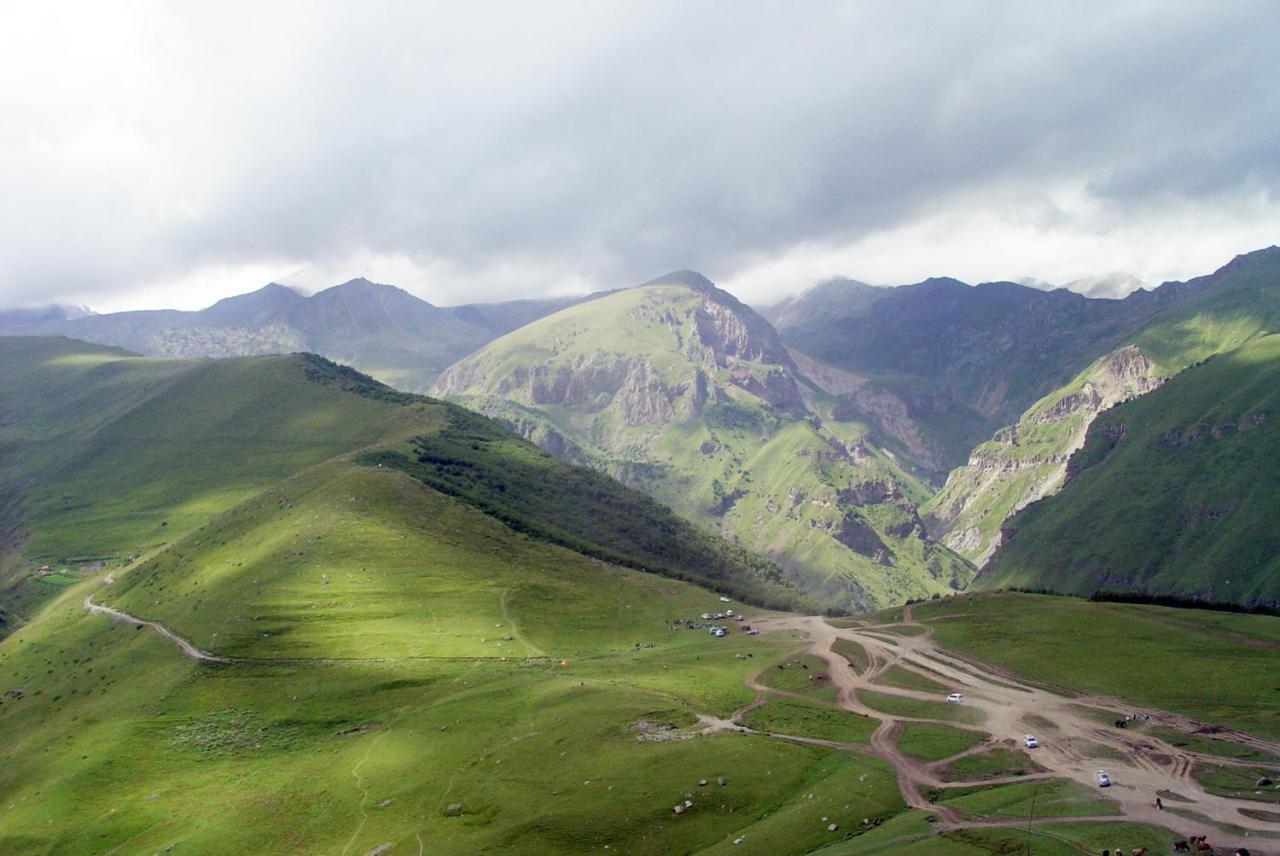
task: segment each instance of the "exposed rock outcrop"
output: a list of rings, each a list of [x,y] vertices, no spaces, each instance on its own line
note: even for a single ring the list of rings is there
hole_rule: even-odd
[[[1118,403],[1149,392],[1164,382],[1155,367],[1136,345],[1125,345],[1097,361],[1076,383],[1038,402],[1015,424],[998,430],[991,440],[972,450],[967,465],[952,472],[941,492],[928,505],[924,521],[927,532],[983,568],[1003,539],[1003,523],[1020,509],[1057,491],[1074,474],[1067,469],[1073,453],[1083,445],[1089,427],[1098,414]]]

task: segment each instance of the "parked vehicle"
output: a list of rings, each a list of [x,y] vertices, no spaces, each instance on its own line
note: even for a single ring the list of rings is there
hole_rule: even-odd
[[[953,703],[959,703],[963,702],[963,696],[961,693],[953,692],[947,696],[946,701]]]
[[[1096,776],[1099,787],[1110,787],[1112,783],[1108,773],[1104,770],[1098,770]]]
[[[1026,748],[1031,749],[1038,748],[1038,742],[1035,736],[1028,734],[1023,736]]]

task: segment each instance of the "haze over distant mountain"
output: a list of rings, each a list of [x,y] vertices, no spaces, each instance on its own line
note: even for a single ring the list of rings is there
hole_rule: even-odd
[[[55,308],[0,314],[0,333],[15,335],[62,335],[100,344],[123,347],[141,354],[182,357],[222,357],[310,351],[356,366],[386,382],[410,391],[426,389],[440,370],[496,336],[573,302],[574,298],[517,301],[438,308],[394,286],[373,283],[360,278],[305,296],[291,288],[273,283],[253,292],[224,299],[203,310],[188,312],[173,310],[134,311],[105,314],[78,314]]]
[[[867,387],[904,403],[905,414],[937,454],[919,472],[928,479],[938,480],[963,461],[975,444],[1016,419],[1033,402],[1068,379],[1176,298],[1174,290],[1139,292],[1122,301],[1093,300],[1062,289],[1047,292],[1009,282],[985,283],[973,286],[951,278],[936,278],[910,285],[876,288],[841,280],[822,285],[771,311],[785,342],[814,359],[864,377]]]
[[[683,271],[559,311],[494,341],[444,372],[437,381],[436,392],[500,420],[564,459],[598,467],[652,494],[688,517],[780,562],[803,589],[833,606],[866,607],[963,588],[973,571],[968,564],[927,537],[915,508],[929,493],[905,468],[894,448],[905,450],[916,440],[909,424],[894,422],[892,408],[875,398],[857,399],[861,380],[791,352],[764,318],[696,273]]]
[[[1075,292],[1087,297],[1102,299],[1121,299],[1133,292],[1146,287],[1144,282],[1131,274],[1123,272],[1113,272],[1104,275],[1081,278],[1058,285],[1031,277],[1025,277],[1015,280],[1018,284],[1044,291],[1050,291],[1060,288]]]

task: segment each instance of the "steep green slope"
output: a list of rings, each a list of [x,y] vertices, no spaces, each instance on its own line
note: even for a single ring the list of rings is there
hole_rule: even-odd
[[[119,561],[161,545],[295,473],[341,454],[377,448],[386,462],[406,461],[411,437],[421,446],[430,435],[463,424],[472,431],[455,457],[512,476],[511,462],[521,460],[568,495],[561,506],[546,505],[547,493],[513,489],[504,507],[508,518],[533,519],[535,507],[556,519],[558,541],[605,557],[712,583],[738,594],[790,606],[793,595],[767,563],[705,535],[643,495],[589,471],[570,467],[455,406],[393,391],[356,372],[311,355],[194,361],[150,360],[72,340],[0,339],[0,348],[11,370],[0,384],[0,406],[15,417],[0,429],[5,454],[4,483],[12,487],[13,501],[0,506],[10,535],[3,579],[12,590],[4,599],[11,607],[53,592],[48,571]],[[596,506],[632,523],[625,533],[600,526]]]
[[[791,639],[689,632],[671,620],[723,607],[717,595],[681,581],[618,566],[551,541],[564,539],[597,556],[608,550],[637,566],[656,558],[688,576],[729,571],[742,556],[598,474],[566,466],[453,406],[398,393],[327,361],[305,356],[193,362],[145,360],[77,342],[0,342],[6,350],[5,445],[33,481],[22,522],[32,544],[65,544],[89,551],[99,537],[126,551],[152,546],[139,560],[57,569],[60,581],[47,599],[25,602],[27,620],[0,643],[0,852],[464,853],[469,851],[690,853],[748,834],[758,852],[808,851],[836,838],[810,816],[818,809],[845,828],[901,810],[901,800],[888,766],[865,756],[754,735],[701,733],[700,716],[726,716],[752,699],[746,675],[787,650]],[[90,601],[158,622],[224,660],[195,663],[155,632],[85,610]],[[452,496],[429,487],[433,473],[412,475],[415,448],[452,451]],[[565,499],[579,505],[553,532],[536,531],[538,512]],[[39,500],[74,488],[81,498],[71,517],[43,511]],[[92,394],[85,372],[120,392],[120,406]],[[610,525],[628,516],[632,529],[605,537],[592,518]],[[95,469],[125,473],[108,493]],[[172,521],[155,544],[154,515]],[[544,489],[519,498],[531,481]],[[39,389],[12,380],[40,378]]]
[[[765,320],[696,274],[685,272],[571,307],[504,336],[442,373],[436,391],[509,425],[557,456],[604,470],[645,491],[689,518],[779,562],[802,588],[827,605],[863,608],[961,588],[972,570],[948,550],[926,539],[915,508],[928,492],[871,433],[871,419],[830,393],[839,378],[808,378]]]
[[[153,549],[287,476],[330,457],[386,439],[424,430],[439,422],[440,406],[421,402],[399,406],[346,392],[323,378],[327,363],[309,356],[266,357],[211,361],[153,360],[65,339],[0,338],[0,358],[7,368],[0,380],[0,410],[6,417],[0,428],[0,478],[11,500],[0,506],[0,530],[8,534],[0,568],[1,600],[17,611],[57,591],[51,582],[67,575],[40,573],[42,566],[72,574]]]
[[[1002,526],[1011,515],[1028,504],[1055,492],[1063,483],[1068,457],[1084,443],[1086,429],[1097,415],[1113,405],[1154,389],[1166,378],[1209,355],[1235,348],[1252,338],[1280,329],[1280,249],[1272,248],[1240,256],[1211,275],[1182,283],[1165,284],[1161,290],[1177,296],[1167,307],[1129,337],[1127,343],[1098,360],[1074,378],[1030,407],[1016,422],[973,450],[966,465],[953,471],[941,491],[923,507],[928,532],[982,566],[1000,544]]]
[[[1034,404],[1015,424],[997,432],[993,439],[978,445],[970,454],[967,464],[953,471],[940,491],[922,507],[928,532],[982,567],[1001,543],[1001,527],[1012,514],[1028,504],[1057,491],[1064,480],[1069,456],[1084,443],[1086,431],[1096,415],[1117,403],[1152,390],[1163,380],[1158,370],[1135,345],[1120,348],[1095,362],[1070,382]]]
[[[773,852],[805,851],[832,839],[810,816],[816,803],[846,827],[899,810],[900,799],[888,767],[864,756],[754,736],[723,734],[692,739],[699,714],[726,715],[752,698],[742,681],[757,664],[781,654],[789,641],[669,630],[668,620],[712,609],[717,597],[680,582],[611,566],[524,535],[393,470],[334,461],[320,465],[221,515],[105,587],[80,582],[0,646],[0,788],[8,799],[0,820],[0,850],[6,853],[140,851],[293,853],[525,852],[689,852],[747,833]],[[154,633],[83,612],[84,596],[162,621],[207,649],[241,658],[230,665],[195,665]],[[695,806],[684,818],[671,814],[688,792]],[[701,790],[698,780],[727,781]]]
[[[1107,411],[1091,425],[1085,445],[1070,460],[1071,477],[1059,494],[1029,506],[1006,525],[1011,533],[977,583],[984,588],[1018,585],[1081,593],[1113,589],[1245,603],[1280,604],[1280,534],[1274,525],[1280,508],[1280,433],[1275,416],[1280,405],[1280,336],[1270,335],[1183,372],[1152,393]]]

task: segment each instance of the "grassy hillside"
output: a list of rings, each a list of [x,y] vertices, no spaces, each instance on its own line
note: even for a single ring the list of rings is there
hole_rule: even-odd
[[[716,584],[741,595],[790,605],[792,594],[768,564],[696,530],[645,496],[592,473],[562,464],[484,420],[447,404],[396,392],[352,371],[311,355],[195,361],[153,360],[68,340],[10,338],[0,340],[7,366],[0,399],[12,420],[1,428],[6,483],[15,485],[12,500],[0,506],[9,536],[4,569],[5,601],[12,609],[55,592],[59,581],[156,549],[287,477],[341,454],[362,450],[390,455],[383,463],[401,461],[408,442],[463,443],[460,454],[496,473],[518,460],[529,462],[542,481],[568,492],[561,506],[545,506],[546,493],[513,490],[505,508],[528,519],[534,506],[558,521],[558,542],[609,558]],[[629,523],[625,533],[600,524],[596,506]],[[456,430],[460,423],[472,432],[461,442]],[[485,436],[485,452],[470,448]],[[462,498],[479,503],[481,496],[469,493]],[[426,437],[453,428],[430,442]]]
[[[727,588],[742,554],[715,542],[641,496],[589,471],[574,470],[452,406],[395,392],[330,362],[307,356],[186,362],[149,360],[64,340],[5,341],[4,460],[28,478],[25,500],[13,513],[25,534],[9,572],[49,593],[20,601],[23,620],[0,645],[0,853],[117,852],[393,853],[502,851],[663,853],[702,850],[749,833],[757,852],[813,849],[836,838],[808,817],[818,805],[848,829],[865,817],[887,817],[902,805],[888,767],[866,756],[743,734],[697,736],[700,715],[726,716],[752,699],[745,676],[785,652],[792,640],[688,631],[669,622],[724,607],[716,594],[681,581],[600,560],[602,554],[682,575],[718,574]],[[452,448],[475,481],[446,495],[413,475],[412,450]],[[156,633],[85,611],[86,597],[158,622],[230,662],[196,664]],[[35,567],[54,548],[97,557],[92,562],[54,563],[53,583]],[[538,512],[561,501],[577,503],[555,532],[539,531]],[[600,523],[624,519],[631,527],[605,540]],[[694,806],[680,818],[671,809],[687,798]]]
[[[978,582],[981,587],[1032,586],[1086,594],[1102,588],[1246,603],[1280,604],[1280,535],[1274,526],[1280,503],[1280,426],[1280,336],[1272,334],[1185,371],[1154,392],[1104,413],[1089,429],[1088,439],[1069,465],[1074,474],[1059,494],[1031,505],[1006,525],[1013,531]]]
[[[1064,481],[1068,458],[1084,443],[1086,430],[1098,414],[1116,404],[1154,389],[1162,380],[1211,355],[1234,349],[1254,338],[1280,329],[1280,249],[1272,248],[1240,256],[1213,274],[1183,283],[1166,284],[1158,291],[1168,293],[1167,305],[1148,322],[1126,338],[1126,344],[1094,362],[1061,387],[1036,402],[1013,423],[973,449],[965,466],[952,471],[941,491],[923,509],[930,533],[982,567],[998,547],[1005,522],[1025,505],[1056,492]]]
[[[964,587],[973,570],[950,551],[926,538],[915,507],[929,492],[873,434],[867,415],[841,406],[837,397],[805,375],[765,320],[697,275],[686,272],[570,307],[500,338],[443,373],[436,391],[510,426],[561,458],[595,467],[638,487],[693,521],[780,563],[793,581],[823,605],[863,609]]]
[[[0,356],[7,368],[0,380],[0,411],[7,415],[0,429],[0,472],[13,500],[0,506],[8,546],[0,555],[4,602],[21,613],[29,600],[39,601],[57,590],[55,582],[159,547],[289,475],[328,458],[383,440],[424,430],[440,421],[440,406],[424,402],[396,405],[352,394],[323,379],[324,362],[303,356],[246,358],[217,361],[156,360],[64,339],[0,338]],[[44,565],[60,574],[37,574]]]
[[[0,705],[0,785],[11,807],[0,816],[0,846],[5,853],[134,851],[367,853],[386,844],[391,852],[583,852],[603,849],[657,853],[698,850],[747,832],[768,848],[810,849],[826,842],[825,827],[805,822],[812,795],[847,825],[898,810],[899,799],[887,767],[865,757],[732,733],[695,739],[637,740],[651,725],[688,730],[701,712],[722,715],[751,699],[741,680],[753,665],[781,652],[776,641],[668,630],[668,619],[711,609],[717,598],[684,583],[611,566],[524,536],[394,470],[332,460],[222,514],[105,588],[80,582],[0,646],[0,689],[23,691]],[[244,659],[230,666],[195,666],[155,634],[82,613],[85,594],[164,622],[207,648]],[[675,819],[671,809],[689,793],[696,807]],[[727,785],[701,789],[697,780],[722,776]]]
[[[1001,543],[1004,522],[1024,506],[1057,491],[1065,479],[1069,456],[1084,443],[1087,430],[1097,414],[1119,402],[1147,392],[1159,385],[1162,379],[1158,368],[1135,345],[1118,349],[1093,363],[1068,383],[1036,403],[1013,424],[973,449],[966,465],[953,471],[940,491],[921,507],[930,533],[978,565],[983,567]]]
[[[987,593],[957,596],[914,606],[913,618],[930,626],[936,639],[949,648],[1005,668],[1033,680],[1086,693],[1124,699],[1140,707],[1145,705],[1270,738],[1280,737],[1280,720],[1274,715],[1280,700],[1280,661],[1272,650],[1280,641],[1280,618],[1118,603],[1095,603],[1071,597],[1010,593]]]

